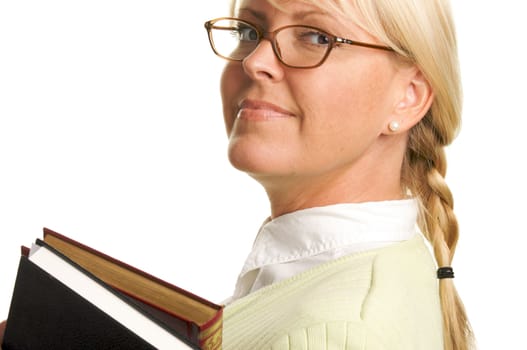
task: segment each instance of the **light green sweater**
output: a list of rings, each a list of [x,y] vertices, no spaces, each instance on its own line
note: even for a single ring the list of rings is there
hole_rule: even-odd
[[[319,266],[291,278],[263,288],[227,306],[224,311],[223,350],[256,350],[261,349],[284,350],[288,349],[331,350],[343,349],[350,350],[375,350],[379,349],[402,350],[443,350],[442,323],[435,263],[421,235],[410,240],[377,250],[351,255]]]

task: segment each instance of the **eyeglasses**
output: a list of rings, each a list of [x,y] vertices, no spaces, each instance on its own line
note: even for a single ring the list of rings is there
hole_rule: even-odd
[[[269,40],[276,56],[283,65],[293,68],[314,68],[322,65],[334,47],[345,44],[389,51],[393,51],[391,47],[356,41],[335,36],[315,27],[300,25],[290,25],[279,28],[271,32],[264,32],[254,24],[240,19],[228,17],[224,17],[207,21],[205,24],[210,44],[215,54],[225,59],[233,61],[242,61],[256,49],[262,40]]]

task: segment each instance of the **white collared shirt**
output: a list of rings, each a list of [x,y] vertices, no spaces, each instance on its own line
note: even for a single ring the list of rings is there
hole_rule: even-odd
[[[233,296],[227,303],[240,298],[263,287],[290,277],[323,263],[351,254],[378,248],[410,239],[420,232],[416,224],[418,212],[418,205],[415,199],[359,203],[347,203],[306,209],[283,215],[272,220],[267,220],[261,228],[239,276]]]

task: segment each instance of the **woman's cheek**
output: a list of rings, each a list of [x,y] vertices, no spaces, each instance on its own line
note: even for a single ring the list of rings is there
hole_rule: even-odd
[[[229,135],[231,131],[236,118],[238,99],[242,89],[243,80],[243,74],[241,66],[239,63],[228,63],[225,67],[221,77],[221,81],[220,85],[224,119],[227,134]]]

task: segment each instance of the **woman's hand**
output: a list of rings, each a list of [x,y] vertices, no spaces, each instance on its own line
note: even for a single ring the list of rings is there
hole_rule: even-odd
[[[3,341],[3,338],[6,326],[6,321],[2,321],[4,322],[0,322],[0,348],[1,350],[1,345]]]

